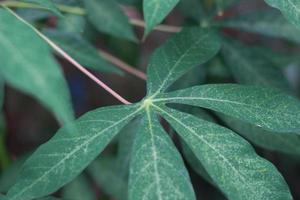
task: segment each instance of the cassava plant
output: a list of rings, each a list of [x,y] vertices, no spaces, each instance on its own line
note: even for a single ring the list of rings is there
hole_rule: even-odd
[[[127,200],[188,200],[203,199],[197,180],[192,183],[191,178],[195,172],[216,189],[218,197],[210,195],[207,199],[254,200],[286,200],[299,198],[295,188],[291,189],[275,165],[268,161],[261,149],[271,150],[296,159],[300,154],[300,104],[297,93],[284,73],[285,67],[292,63],[298,63],[297,46],[300,42],[300,0],[264,0],[256,1],[226,0],[68,0],[6,0],[0,2],[0,73],[2,86],[6,84],[31,96],[52,111],[62,126],[49,141],[39,146],[13,174],[18,174],[18,178],[6,189],[0,189],[3,193],[0,200],[57,199],[80,199],[84,200],[99,199],[93,185],[97,185],[112,199]],[[124,105],[102,106],[75,119],[67,83],[57,60],[53,57],[53,53],[69,62]],[[109,53],[109,46],[105,51],[98,48],[108,40],[126,41],[137,47],[150,38],[160,36],[150,34],[154,31],[170,35],[166,42],[162,42],[149,58],[146,75],[141,69],[132,67]],[[132,103],[115,91],[95,75],[95,71],[120,75],[128,73],[147,82],[147,95],[137,103]],[[9,171],[15,164],[9,164],[9,156],[2,135],[1,156],[2,172]],[[173,15],[181,19],[181,26],[161,24],[173,9]],[[236,13],[239,7],[246,8],[250,1],[263,7]],[[285,52],[273,50],[267,41],[275,41],[284,46]],[[132,9],[143,14],[144,20],[128,18]],[[143,28],[144,34],[137,37],[133,26]],[[100,155],[108,145],[117,148],[117,153],[110,149]],[[100,45],[95,40],[100,34],[104,39]],[[246,37],[256,41],[257,45],[250,45]],[[55,25],[51,25],[46,19],[55,19]],[[5,89],[1,86],[1,96],[3,100]]]

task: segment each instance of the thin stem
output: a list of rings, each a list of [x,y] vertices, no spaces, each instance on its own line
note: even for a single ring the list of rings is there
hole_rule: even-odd
[[[70,56],[63,50],[48,38],[29,23],[19,16],[14,12],[8,8],[6,6],[5,8],[10,12],[17,18],[25,24],[27,25],[34,31],[44,40],[59,54],[71,63],[78,69],[92,80],[95,82],[104,89],[121,102],[125,104],[131,104],[130,102],[125,99],[113,90],[107,85],[99,79],[86,69]]]
[[[156,26],[154,29],[154,30],[162,32],[172,33],[176,33],[181,31],[182,27],[161,24],[161,25]],[[135,26],[145,28],[145,26],[146,26],[144,21],[137,19],[130,19],[130,23]]]
[[[7,1],[0,2],[0,5],[8,7],[21,8],[25,8],[40,9],[45,10],[45,8],[41,6],[37,5],[33,3],[23,2],[11,0],[5,0]],[[71,14],[80,15],[84,16],[85,14],[86,16],[86,10],[80,7],[77,7],[59,4],[55,4],[60,11],[63,12]],[[172,33],[181,32],[179,31],[183,28],[177,26],[167,25],[162,24],[155,27],[154,30],[163,32]],[[141,20],[135,19],[130,19],[130,23],[135,26],[145,28],[145,22]]]
[[[118,67],[123,70],[141,79],[146,80],[146,74],[143,72],[136,69],[132,66],[131,66],[118,58],[102,50],[99,50],[100,55],[105,59]]]

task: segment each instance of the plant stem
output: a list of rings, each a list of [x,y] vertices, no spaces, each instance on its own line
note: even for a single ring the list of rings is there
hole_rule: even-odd
[[[92,80],[95,82],[104,89],[117,99],[124,104],[131,104],[130,102],[125,99],[117,93],[107,85],[90,72],[86,69],[70,56],[63,50],[48,38],[29,23],[19,16],[13,11],[6,7],[5,7],[8,11],[12,13],[15,17],[28,26],[34,31],[44,40],[60,55],[70,62],[71,63],[78,69]]]
[[[117,66],[121,69],[141,79],[146,80],[146,74],[143,72],[134,68],[135,67],[131,66],[118,58],[102,50],[99,50],[100,55],[105,59],[113,64]]]
[[[5,0],[7,1],[0,2],[0,5],[8,7],[19,8],[24,8],[39,9],[44,10],[46,9],[41,6],[37,5],[33,3],[23,2],[12,0]],[[80,7],[70,6],[59,4],[55,4],[60,11],[63,12],[71,14],[80,15],[84,16],[85,14],[86,16],[86,10]],[[164,32],[171,33],[175,33],[180,31],[181,29],[181,27],[169,25],[163,25],[163,24],[155,27],[154,30]],[[130,23],[135,26],[145,28],[145,22],[141,20],[135,19],[130,19]]]

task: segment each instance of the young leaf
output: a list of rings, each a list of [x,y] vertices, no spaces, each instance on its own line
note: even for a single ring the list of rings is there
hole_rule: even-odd
[[[269,4],[271,6],[280,10],[285,17],[293,24],[299,28],[300,28],[300,4],[299,0],[265,0],[265,2]]]
[[[92,160],[96,158],[99,154],[122,128],[125,125],[138,114],[141,109],[139,105],[132,105],[130,106],[120,106],[100,108],[85,115],[69,126],[76,126],[76,132],[69,132],[68,127],[62,129],[50,140],[45,144],[39,147],[38,149],[25,163],[18,182],[9,190],[8,195],[11,200],[28,200],[44,196],[56,191],[58,189],[69,182],[81,172]]]
[[[290,91],[289,83],[285,78],[283,74],[282,70],[272,65],[273,64],[264,57],[245,45],[233,40],[224,40],[222,52],[225,62],[231,71],[237,82],[244,84],[257,85],[272,87],[278,88],[284,91]]]
[[[185,104],[203,107],[226,114],[244,121],[255,125],[267,130],[278,132],[296,133],[300,134],[300,102],[296,99],[274,89],[252,86],[244,86],[232,84],[215,84],[209,85],[197,86],[186,89],[164,94],[152,101],[161,102],[167,102]]]
[[[259,157],[248,143],[236,134],[227,129],[210,122],[205,121],[191,115],[179,112],[173,109],[163,108],[155,106],[156,109],[165,117],[191,149],[203,165],[211,177],[218,186],[226,195],[230,199],[248,200],[259,199],[293,199],[283,178],[274,166],[267,161]]]
[[[89,20],[93,23],[98,30],[105,33],[110,34],[114,36],[119,37],[133,41],[136,41],[136,38],[133,32],[133,30],[129,23],[128,19],[123,12],[119,6],[115,1],[116,0],[87,0],[89,1],[84,1],[85,6],[87,10]]]
[[[256,33],[276,38],[281,38],[293,42],[300,43],[300,37],[299,39],[300,30],[291,24],[277,11],[268,12],[264,11],[265,12],[255,12],[234,17],[228,18],[217,23],[219,25],[223,27],[232,28],[252,33]]]
[[[181,157],[171,140],[161,126],[157,118],[156,114],[151,111],[149,107],[146,107],[146,111],[140,131],[136,138],[133,148],[130,169],[129,192],[129,200],[138,200],[142,199],[146,200],[155,199],[164,200],[171,199],[194,200],[196,199],[194,193],[189,177]]]
[[[48,10],[52,12],[58,16],[63,16],[62,14],[53,2],[52,0],[21,0],[25,2],[33,3],[37,4],[43,7],[43,8]]]
[[[35,97],[54,112],[58,118],[66,122],[73,120],[73,112],[71,106],[70,96],[68,91],[67,84],[59,67],[53,58],[49,47],[38,37],[34,31],[30,29],[27,25],[20,21],[14,16],[4,9],[0,9],[0,46],[1,50],[0,59],[0,72],[8,83],[26,93]]]
[[[192,68],[196,66],[204,63],[210,59],[219,51],[221,44],[220,40],[218,36],[215,31],[210,29],[190,28],[186,28],[182,30],[182,32],[177,34],[167,41],[163,46],[156,50],[151,59],[148,68],[148,80],[147,85],[148,91],[148,95],[155,95],[163,91],[175,81],[180,77],[187,72]]]
[[[174,7],[178,4],[179,0],[143,0],[143,9],[144,17],[146,24],[145,32],[145,36],[149,34],[153,29],[155,26],[162,22],[165,17],[169,14]]]

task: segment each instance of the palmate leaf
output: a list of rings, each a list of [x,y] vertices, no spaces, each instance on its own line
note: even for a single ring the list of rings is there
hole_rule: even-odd
[[[269,4],[271,6],[280,10],[285,17],[293,24],[297,27],[300,28],[300,1],[298,0],[265,0],[265,2]]]
[[[178,4],[179,0],[143,0],[143,9],[144,17],[146,25],[145,32],[145,36],[149,34],[155,26],[162,22],[165,17],[169,14],[174,7]]]
[[[207,29],[187,28],[173,37],[155,53],[149,65],[148,74],[148,96],[137,104],[103,108],[89,113],[75,121],[71,126],[77,127],[77,131],[71,133],[67,127],[62,129],[48,142],[40,147],[26,162],[19,180],[9,191],[8,195],[11,200],[27,200],[50,194],[69,182],[75,177],[97,156],[120,130],[133,119],[142,116],[142,122],[135,137],[130,163],[129,200],[150,199],[168,200],[195,199],[193,189],[187,172],[180,156],[171,140],[160,124],[157,115],[163,116],[177,130],[179,134],[196,156],[216,185],[228,198],[240,200],[249,199],[292,199],[289,190],[281,175],[272,164],[258,156],[245,140],[233,132],[212,122],[207,122],[189,114],[184,113],[165,107],[169,103],[175,103],[193,105],[221,112],[249,123],[257,125],[265,129],[286,132],[290,134],[299,133],[300,129],[300,105],[299,101],[276,90],[266,88],[231,84],[198,86],[169,93],[164,93],[169,86],[193,67],[205,62],[215,55],[220,48],[220,41],[214,31]]]
[[[87,114],[75,121],[72,125],[76,127],[77,131],[75,132],[70,132],[70,129],[66,128],[61,129],[50,141],[40,147],[25,163],[18,182],[9,190],[8,195],[11,200],[25,200],[37,198],[54,192],[62,186],[70,181],[74,178],[94,159],[95,159],[98,155],[121,129],[125,125],[142,109],[137,105],[133,105],[131,106],[120,106],[101,108]]]
[[[118,4],[113,0],[87,0],[89,1],[84,1],[85,6],[87,10],[89,20],[90,20],[97,29],[101,32],[102,32],[113,35],[113,36],[122,38],[127,39],[131,41],[136,41],[136,37],[133,32],[133,30],[129,23],[129,21],[127,17],[122,11]]]
[[[0,46],[1,50],[0,59],[0,73],[9,84],[18,89],[36,98],[53,111],[59,119],[66,122],[73,120],[73,112],[71,107],[70,96],[68,90],[67,84],[59,67],[52,56],[50,48],[40,39],[38,35],[25,24],[19,20],[5,9],[0,9]]]
[[[155,113],[149,109],[151,108],[146,106],[145,116],[144,116],[140,131],[137,135],[133,148],[130,171],[129,190],[129,200],[138,200],[143,199],[145,200],[160,199],[158,200],[167,199],[196,200],[189,176],[184,166],[181,156],[170,139],[161,126]]]

